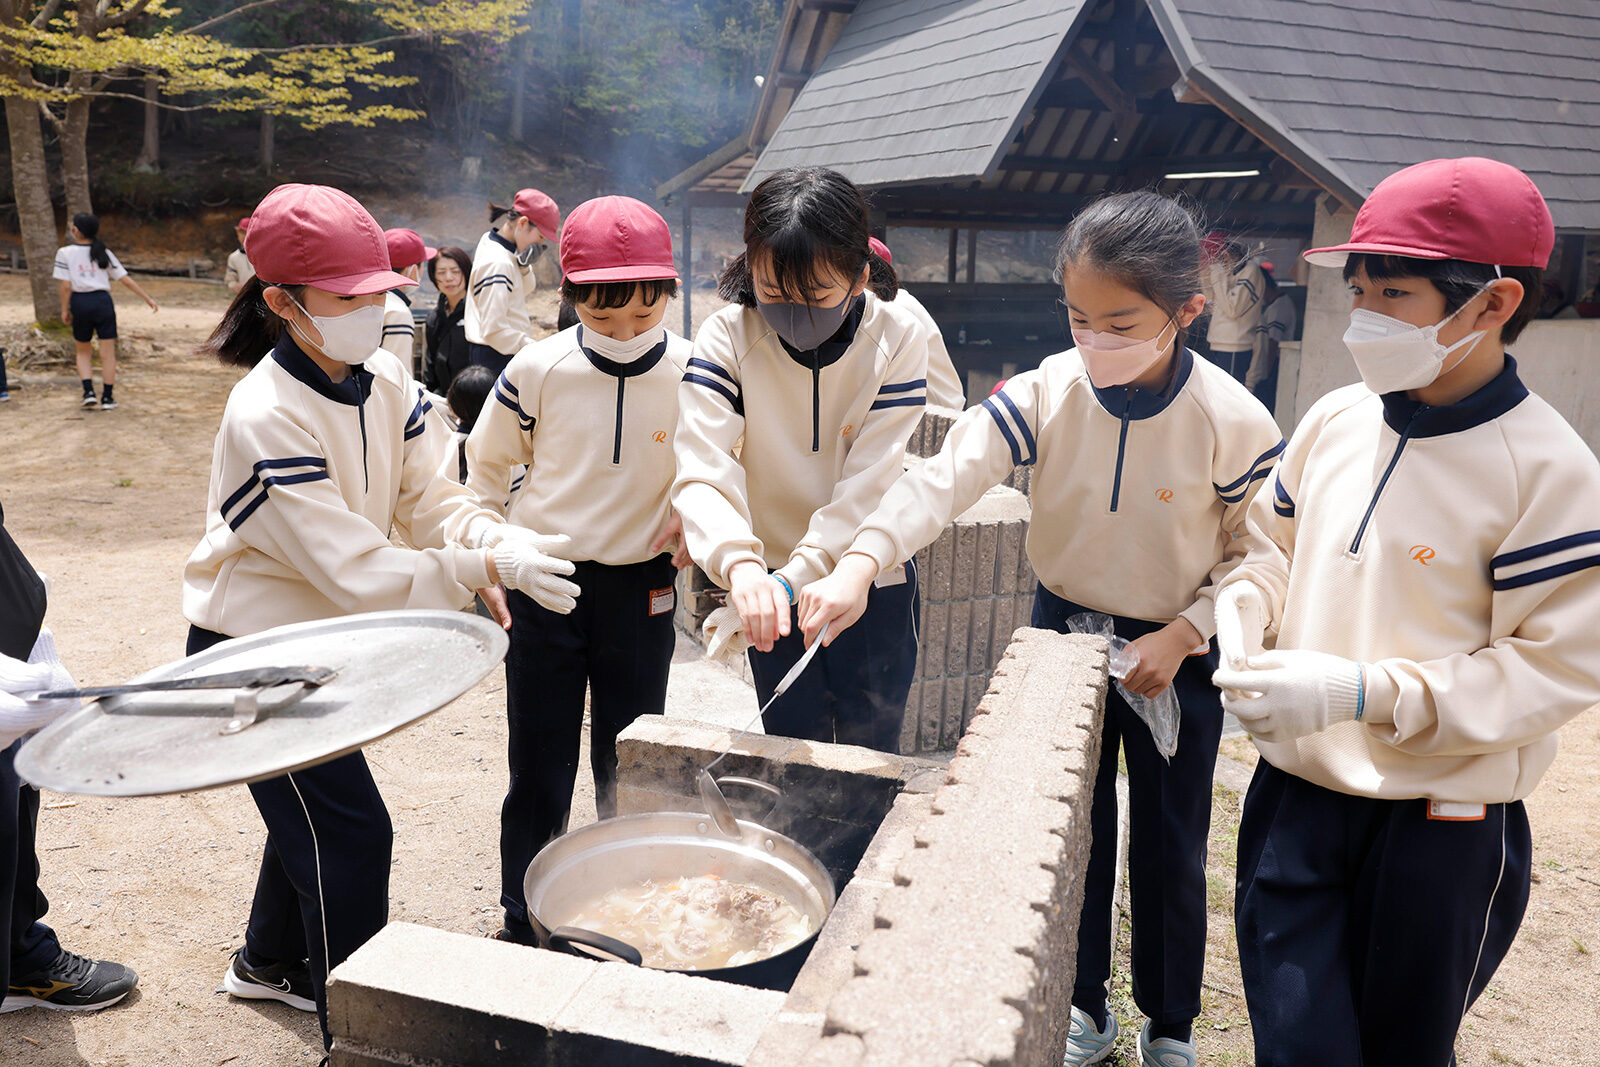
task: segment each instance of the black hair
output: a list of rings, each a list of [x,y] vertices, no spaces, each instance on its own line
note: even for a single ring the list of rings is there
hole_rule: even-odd
[[[440,248],[436,256],[427,261],[427,272],[430,283],[437,287],[435,276],[436,267],[440,259],[448,258],[455,262],[462,272],[464,281],[470,281],[472,268],[472,260],[470,254],[465,250],[457,246],[445,246]]]
[[[103,270],[108,269],[110,264],[109,256],[105,243],[98,238],[99,220],[95,215],[88,213],[80,213],[73,217],[72,224],[83,237],[90,239],[90,255],[93,262]]]
[[[869,252],[868,261],[869,277],[868,286],[880,295],[883,288],[887,287],[891,293],[898,292],[898,278],[891,263],[877,254]],[[894,299],[892,295],[885,299]]]
[[[725,299],[751,308],[757,305],[749,259],[759,255],[769,261],[776,286],[786,301],[804,303],[834,275],[854,282],[868,264],[870,229],[868,204],[861,190],[839,172],[826,168],[785,168],[767,177],[754,189],[746,208],[742,233],[746,249],[730,263],[719,278],[718,293]],[[893,267],[886,263],[868,283],[879,298],[892,301],[899,288]]]
[[[607,309],[624,307],[632,301],[636,291],[642,295],[646,304],[653,306],[664,297],[670,299],[677,295],[678,283],[676,279],[656,279],[635,281],[576,283],[564,278],[559,289],[563,300],[573,305],[581,304],[598,309]]]
[[[1053,270],[1054,279],[1060,284],[1066,269],[1081,262],[1114,277],[1123,285],[1143,295],[1175,321],[1180,309],[1201,290],[1199,267],[1201,228],[1193,213],[1181,202],[1149,189],[1105,196],[1091,204],[1071,220],[1058,240]],[[1174,350],[1186,347],[1187,329],[1179,327]]]
[[[1494,266],[1453,259],[1431,260],[1391,255],[1352,253],[1347,258],[1341,275],[1348,282],[1358,270],[1374,282],[1419,277],[1429,283],[1444,296],[1446,312],[1453,314],[1496,278]],[[1523,289],[1522,301],[1500,329],[1501,342],[1508,345],[1515,340],[1538,311],[1543,297],[1543,267],[1501,267],[1501,276],[1519,281]]]
[[[489,367],[474,364],[467,367],[458,372],[448,387],[446,396],[447,402],[459,421],[462,432],[470,433],[496,381],[496,375]]]
[[[497,204],[492,201],[488,201],[489,220],[491,227],[495,227],[502,221],[504,217],[512,213],[511,209]]]
[[[571,302],[563,298],[560,303],[558,310],[557,323],[558,332],[563,331],[580,324],[581,320]]]
[[[270,286],[254,275],[237,293],[220,321],[207,339],[196,350],[199,355],[213,356],[225,365],[248,368],[254,366],[274,348],[285,329],[283,320],[265,304],[264,291]],[[279,286],[303,306],[305,286],[301,285]]]

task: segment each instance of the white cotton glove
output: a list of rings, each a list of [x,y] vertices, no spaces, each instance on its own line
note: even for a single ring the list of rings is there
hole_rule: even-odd
[[[1360,719],[1364,710],[1365,666],[1354,661],[1312,650],[1276,650],[1252,656],[1249,669],[1221,668],[1213,674],[1213,683],[1223,691],[1223,709],[1234,715],[1251,735],[1266,742],[1285,742],[1316,733],[1336,723]]]
[[[572,562],[551,554],[570,545],[570,538],[563,535],[540,535],[524,530],[525,535],[505,536],[491,550],[502,583],[508,588],[522,592],[547,609],[558,614],[569,614],[576,605],[576,598],[581,593],[580,587],[560,576],[574,574],[575,566]]]
[[[1262,653],[1265,627],[1265,598],[1258,586],[1249,581],[1241,580],[1227,586],[1216,596],[1215,611],[1216,637],[1223,667],[1232,670],[1242,670],[1248,667],[1252,658]]]
[[[466,540],[470,545],[480,548],[493,548],[505,541],[518,539],[530,542],[543,540],[548,536],[526,528],[504,522],[494,521],[484,517],[475,520]]]
[[[702,630],[708,658],[728,664],[744,654],[751,645],[742,632],[742,619],[736,607],[728,605],[712,610],[703,624]]]
[[[0,655],[0,749],[4,749],[17,739],[47,724],[61,715],[78,707],[80,702],[73,699],[45,701],[25,701],[15,694],[76,688],[75,682],[60,660],[50,631],[42,628],[27,662]]]

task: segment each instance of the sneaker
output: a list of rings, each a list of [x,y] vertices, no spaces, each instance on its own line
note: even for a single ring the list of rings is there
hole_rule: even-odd
[[[10,399],[10,395],[8,391],[0,391],[0,402],[8,402]]]
[[[249,967],[245,966],[242,948],[235,952],[222,984],[224,989],[231,995],[246,999],[275,1000],[306,1012],[314,1012],[316,1007],[308,964],[305,960],[288,963],[274,963],[261,967]]]
[[[117,403],[112,394],[108,390],[103,396],[100,402],[100,406],[102,410],[111,410],[117,408]]]
[[[113,962],[92,960],[63,950],[54,962],[46,968],[12,980],[4,1000],[0,1005],[0,1014],[31,1007],[40,1007],[51,1010],[83,1012],[99,1010],[120,1001],[138,983],[137,975],[129,967]]]
[[[1100,1062],[1111,1054],[1119,1033],[1116,1017],[1108,1009],[1106,1030],[1102,1032],[1096,1030],[1092,1018],[1080,1008],[1072,1006],[1067,1048],[1062,1067],[1076,1067]]]
[[[98,400],[92,392],[85,392],[79,405],[83,408],[92,408],[98,406]]]
[[[1160,1038],[1152,1041],[1149,1037],[1150,1023],[1147,1019],[1141,1030],[1138,1045],[1140,1067],[1198,1067],[1197,1049],[1193,1043],[1169,1038]]]

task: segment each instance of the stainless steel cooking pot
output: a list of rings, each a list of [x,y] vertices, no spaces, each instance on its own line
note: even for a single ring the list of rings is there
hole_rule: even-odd
[[[620,958],[637,965],[640,953],[619,941],[570,926],[571,919],[612,889],[646,880],[713,875],[754,886],[779,896],[805,915],[813,929],[812,936],[774,956],[738,966],[687,972],[761,988],[787,989],[808,955],[817,933],[835,902],[836,892],[831,876],[811,852],[792,839],[750,821],[738,820],[738,837],[725,835],[708,814],[685,812],[657,812],[616,817],[571,831],[546,845],[529,865],[524,884],[530,919],[544,947],[597,958]]]

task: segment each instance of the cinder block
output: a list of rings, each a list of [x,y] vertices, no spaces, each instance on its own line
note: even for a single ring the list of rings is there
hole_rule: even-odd
[[[805,1067],[856,1067],[864,1062],[865,1046],[861,1039],[851,1034],[834,1033],[827,1036],[812,1047],[803,1063]]]
[[[929,548],[931,566],[928,571],[931,580],[927,588],[927,594],[936,602],[948,601],[952,595],[955,561],[955,537],[953,529],[947,528]]]
[[[940,747],[944,749],[953,748],[959,739],[965,708],[966,679],[960,677],[946,678],[944,682],[944,709],[940,729]]]
[[[989,597],[995,593],[997,572],[996,570],[999,542],[999,524],[986,522],[977,527],[977,540],[973,582],[973,596],[978,597]]]
[[[943,678],[948,672],[947,667],[950,605],[947,600],[924,601],[918,637],[919,650],[920,676],[925,679]]]
[[[958,601],[971,598],[974,594],[974,583],[977,555],[978,525],[958,521],[954,528],[955,536],[955,551],[951,598]]]
[[[968,647],[963,673],[978,686],[978,696],[982,695],[991,665],[995,602],[990,596],[974,600],[970,605]]]
[[[922,703],[918,713],[919,721],[919,743],[921,750],[928,751],[938,750],[941,746],[945,686],[943,679],[929,679],[923,683]]]
[[[1016,592],[1017,568],[1016,560],[1023,554],[1027,522],[1002,522],[997,529],[998,542],[996,552],[997,594],[1009,594]]]
[[[776,1019],[764,1029],[757,1045],[750,1056],[747,1067],[791,1067],[802,1062],[811,1049],[822,1040],[823,1017],[819,1014],[812,1016],[804,1016],[786,1011],[780,1012]]]

